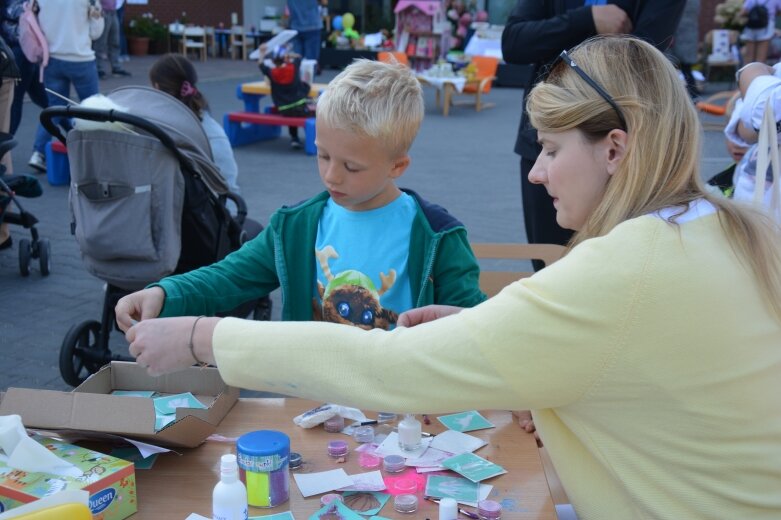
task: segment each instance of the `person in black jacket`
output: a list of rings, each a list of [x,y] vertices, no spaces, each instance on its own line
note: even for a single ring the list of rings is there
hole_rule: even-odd
[[[542,185],[530,184],[528,175],[541,149],[537,141],[537,133],[529,124],[525,108],[526,97],[533,86],[562,50],[568,49],[597,34],[631,34],[647,40],[663,51],[670,46],[684,7],[685,0],[606,0],[570,0],[519,0],[509,17],[502,36],[502,50],[504,61],[514,64],[534,64],[534,70],[524,90],[522,115],[514,152],[520,155],[521,189],[524,218],[528,242],[566,244],[572,235],[572,231],[561,228],[556,222],[556,213],[551,199]],[[535,270],[542,269],[543,263],[534,261]]]

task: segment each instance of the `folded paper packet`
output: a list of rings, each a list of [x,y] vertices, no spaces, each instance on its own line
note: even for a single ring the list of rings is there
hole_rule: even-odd
[[[4,459],[9,467],[30,473],[40,472],[75,478],[82,476],[83,472],[72,464],[64,461],[27,435],[19,415],[0,416],[0,449],[5,455]]]

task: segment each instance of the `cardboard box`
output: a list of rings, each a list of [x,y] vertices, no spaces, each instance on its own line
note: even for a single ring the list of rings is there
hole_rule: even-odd
[[[80,430],[112,434],[127,437],[162,446],[191,448],[200,445],[217,427],[238,399],[239,389],[228,386],[223,382],[216,368],[192,367],[186,370],[157,378],[149,376],[144,368],[133,362],[114,361],[99,370],[71,392],[14,388],[9,388],[0,401],[0,415],[19,414],[26,428]],[[160,431],[155,431],[155,410],[153,400],[148,398],[110,395],[113,390],[151,390],[164,394],[193,393],[208,409],[178,408],[176,414],[176,420]]]
[[[89,506],[94,520],[121,520],[137,512],[137,502],[134,465],[130,462],[90,450],[45,437],[33,436],[34,439],[63,460],[71,463],[82,471],[83,475],[77,478],[65,477],[44,473],[29,473],[9,468],[0,460],[0,513],[64,490],[86,490],[90,493]]]

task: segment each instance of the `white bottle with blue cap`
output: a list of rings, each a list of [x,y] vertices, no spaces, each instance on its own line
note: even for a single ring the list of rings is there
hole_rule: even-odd
[[[248,520],[248,503],[246,487],[238,478],[238,467],[236,455],[232,454],[226,454],[221,456],[220,471],[221,479],[214,488],[213,495],[213,520]]]

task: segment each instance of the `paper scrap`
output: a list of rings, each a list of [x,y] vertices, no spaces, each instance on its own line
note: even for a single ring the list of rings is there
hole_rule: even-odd
[[[184,520],[210,520],[212,519],[208,518],[196,513],[192,513]]]
[[[487,442],[474,436],[452,430],[448,430],[434,437],[430,445],[431,447],[457,455],[463,453],[472,452],[486,445]]]
[[[153,391],[145,391],[135,390],[131,391],[125,390],[114,390],[110,393],[113,395],[120,396],[135,397],[139,397],[150,398],[154,396],[155,392]]]
[[[354,492],[350,491],[344,493],[343,496],[345,505],[354,511],[367,516],[375,515],[385,506],[391,495],[384,493],[371,491],[363,492]]]
[[[309,517],[309,520],[319,520],[322,518],[338,518],[341,520],[363,520],[363,518],[357,513],[349,508],[340,501],[334,501],[326,505]]]
[[[481,415],[477,410],[464,412],[437,417],[437,419],[449,429],[461,432],[490,428],[496,427],[491,422]]]
[[[445,460],[441,465],[464,476],[474,482],[478,482],[507,472],[504,468],[488,460],[471,453],[464,453]]]
[[[349,486],[353,484],[352,480],[342,468],[328,471],[304,474],[298,473],[293,474],[295,480],[302,495],[306,497],[339,489]]]
[[[207,409],[207,407],[202,403],[190,392],[184,392],[186,393],[177,394],[154,398],[154,404],[157,414],[175,414],[177,408],[188,408]]]
[[[469,506],[473,507],[477,507],[478,501],[487,499],[493,488],[493,486],[488,484],[484,484],[480,483],[478,489],[478,500],[474,501],[462,501],[458,500],[458,503]]]
[[[147,457],[143,457],[139,451],[134,447],[116,447],[110,453],[110,455],[119,458],[126,460],[133,463],[136,470],[151,469],[157,457],[157,454],[153,454]]]
[[[289,511],[285,512],[268,515],[252,516],[248,517],[248,520],[261,520],[259,519],[268,520],[295,520],[292,512]]]
[[[405,462],[405,466],[422,467],[433,467],[440,466],[443,461],[453,456],[453,453],[443,451],[429,446],[429,449],[424,452],[419,458],[408,458]]]
[[[380,471],[378,470],[357,474],[349,475],[354,484],[340,489],[340,491],[381,491],[387,488]]]
[[[460,501],[477,501],[478,497],[478,484],[462,477],[454,477],[438,475],[429,475],[427,481],[425,491],[425,495],[438,498],[450,497]]]
[[[399,455],[406,458],[419,458],[426,451],[432,438],[422,438],[421,447],[412,451],[403,451],[399,445],[398,436],[397,432],[391,432],[376,449],[376,454],[381,456],[394,455]]]
[[[146,458],[153,454],[171,452],[171,449],[158,446],[131,439],[124,439],[129,443],[136,447],[143,458]]]
[[[283,45],[295,37],[297,34],[297,30],[286,29],[273,37],[265,43],[269,52],[273,51],[275,47]],[[249,58],[251,60],[257,60],[260,56],[260,47],[250,53]]]

